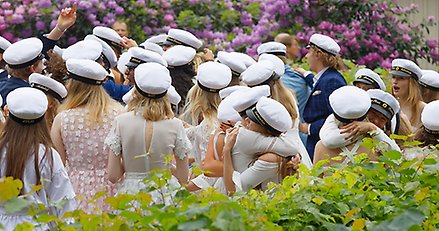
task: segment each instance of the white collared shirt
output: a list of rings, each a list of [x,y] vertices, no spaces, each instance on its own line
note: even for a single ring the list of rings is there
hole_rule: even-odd
[[[313,86],[315,86],[317,82],[323,74],[329,67],[326,67],[324,68],[316,74],[313,78]]]

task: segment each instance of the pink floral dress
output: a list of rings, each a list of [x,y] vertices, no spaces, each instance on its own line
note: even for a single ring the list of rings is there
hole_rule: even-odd
[[[66,167],[78,199],[79,208],[86,212],[92,212],[97,208],[104,211],[109,211],[109,206],[105,204],[104,199],[109,196],[114,196],[117,191],[118,185],[112,184],[108,179],[107,168],[108,156],[104,150],[104,142],[106,137],[110,130],[113,119],[122,112],[122,109],[111,109],[109,113],[103,115],[101,124],[93,127],[87,120],[88,110],[83,108],[76,108],[59,113],[62,119],[61,126],[61,135],[65,147],[67,160]],[[105,191],[106,195],[95,200],[94,198],[97,192]]]

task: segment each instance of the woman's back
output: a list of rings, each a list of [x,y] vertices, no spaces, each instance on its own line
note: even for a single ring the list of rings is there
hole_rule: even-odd
[[[148,172],[153,169],[166,169],[167,165],[165,156],[174,155],[182,160],[191,150],[191,145],[187,138],[181,121],[177,118],[155,121],[146,121],[141,113],[136,113],[133,111],[118,116],[115,120],[113,126],[115,129],[111,131],[105,143],[112,149],[114,154],[122,155],[125,172]]]

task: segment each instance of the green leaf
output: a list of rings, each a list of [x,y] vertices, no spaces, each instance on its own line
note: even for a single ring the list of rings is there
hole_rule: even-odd
[[[424,217],[423,213],[418,210],[411,208],[409,208],[403,212],[393,218],[393,219],[385,221],[375,226],[370,229],[372,231],[392,231],[407,230],[413,226],[421,224],[424,218]]]
[[[178,229],[181,230],[189,230],[187,231],[195,230],[199,230],[203,228],[207,228],[210,223],[210,221],[207,217],[203,216],[200,217],[195,220],[193,220],[186,222],[178,224]]]
[[[400,160],[398,159],[402,158],[402,154],[399,152],[394,150],[390,150],[390,151],[384,153],[384,157],[385,156],[391,160]]]
[[[424,164],[427,165],[434,165],[438,162],[434,159],[432,158],[427,158],[424,160]]]
[[[19,198],[15,197],[6,202],[4,206],[5,211],[10,214],[12,213],[16,213],[22,210],[31,204],[32,204],[32,202],[22,198]]]

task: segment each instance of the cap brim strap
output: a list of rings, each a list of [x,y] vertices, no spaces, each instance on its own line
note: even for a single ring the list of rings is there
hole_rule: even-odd
[[[424,129],[427,133],[435,135],[439,135],[439,131],[434,131],[429,129],[424,126]]]
[[[32,87],[38,89],[42,91],[46,94],[50,95],[55,98],[60,102],[64,99],[58,93],[51,89],[43,85],[36,83],[35,84],[34,82],[29,85]]]
[[[380,89],[380,87],[378,83],[379,82],[377,82],[372,78],[368,76],[363,75],[359,75],[361,76],[358,76],[356,80],[354,82],[358,80],[365,80],[371,85],[372,85],[378,89]]]
[[[391,70],[394,71],[396,71],[404,73],[409,75],[415,79],[418,80],[419,78],[415,73],[408,69],[403,67],[397,66],[392,66]]]
[[[156,99],[164,97],[167,93],[167,89],[165,92],[158,94],[152,94],[145,92],[135,83],[135,87],[138,92],[142,95],[148,98]]]
[[[247,116],[254,122],[262,126],[268,130],[272,133],[276,135],[281,134],[282,132],[275,129],[268,124],[263,118],[257,110],[256,106],[251,109],[248,109],[246,112]]]
[[[223,89],[215,89],[209,88],[205,86],[203,86],[198,80],[197,82],[198,85],[202,90],[207,91],[213,93],[217,93],[221,90]]]
[[[339,121],[343,123],[347,123],[346,124],[350,123],[354,121],[362,121],[366,118],[367,114],[367,113],[361,117],[360,118],[352,119],[346,119],[338,115],[335,112],[333,113],[335,118]]]
[[[276,51],[278,52],[265,52],[263,53],[270,54],[278,56],[286,56],[286,52]]]
[[[41,117],[34,119],[24,119],[17,117],[10,112],[9,115],[10,118],[16,122],[23,125],[32,125],[37,123],[44,119],[44,113]]]
[[[178,69],[191,68],[192,64],[192,62],[189,62],[189,63],[179,66],[174,66],[168,65],[168,69]]]
[[[419,82],[418,80],[419,85],[420,85],[431,90],[435,91],[439,91],[439,88],[437,87],[431,86],[425,83],[420,80]]]
[[[122,52],[122,50],[124,47],[120,44],[111,40],[104,38],[100,36],[94,35],[105,42],[109,45],[114,48],[120,53]]]
[[[67,73],[68,77],[78,81],[80,81],[84,83],[96,85],[102,85],[103,81],[104,80],[95,80],[85,77],[77,75],[68,71]]]
[[[385,102],[375,98],[370,99],[372,100],[372,104],[374,104],[378,105],[382,108],[387,111],[393,116],[391,116],[392,118],[395,114],[395,112],[391,106]]]
[[[16,69],[24,68],[32,65],[37,61],[42,59],[42,55],[41,52],[38,56],[31,60],[27,62],[20,64],[15,65],[9,64],[8,63],[9,68]]]
[[[172,44],[177,45],[181,45],[190,47],[196,50],[197,50],[197,48],[181,41],[174,38],[168,36],[166,40],[166,41],[171,43]]]

